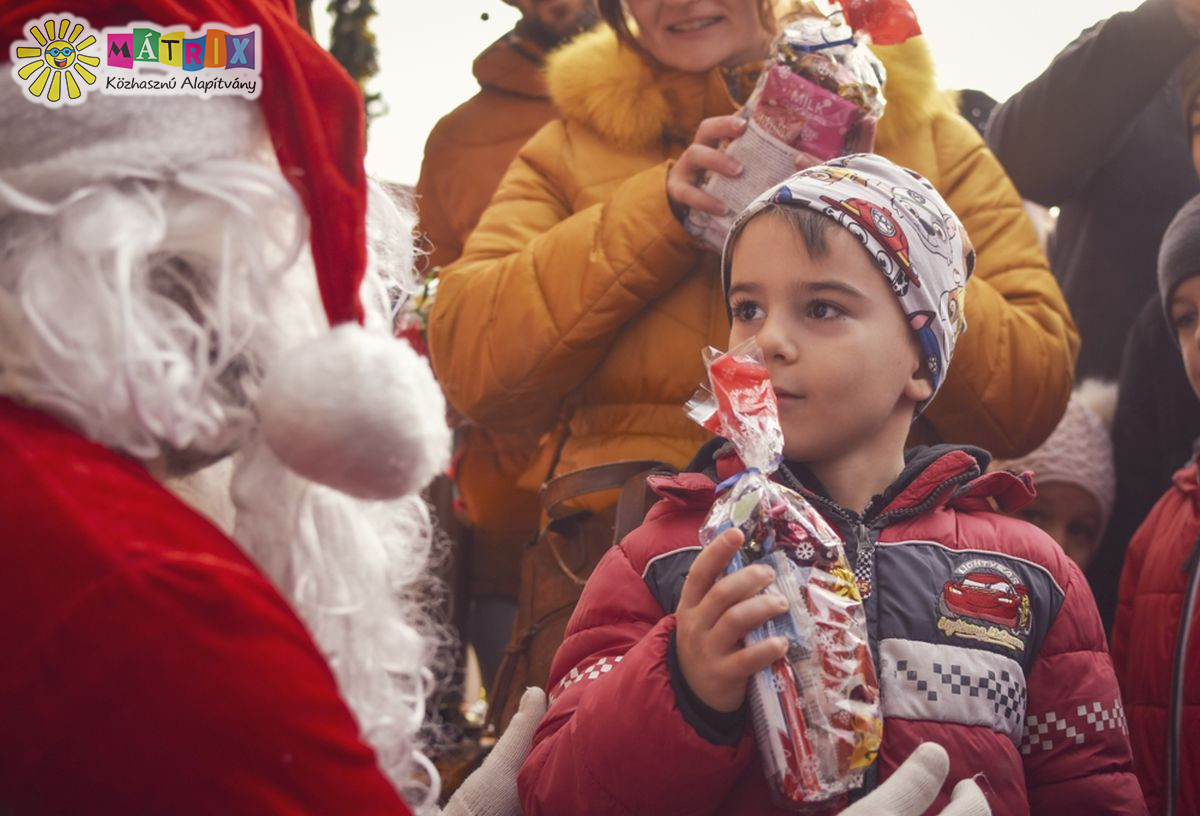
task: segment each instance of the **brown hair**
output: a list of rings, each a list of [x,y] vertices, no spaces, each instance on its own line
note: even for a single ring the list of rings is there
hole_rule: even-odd
[[[625,45],[639,51],[643,50],[629,27],[629,23],[625,12],[623,0],[596,0],[598,11],[601,17],[615,32],[620,42]],[[778,0],[751,0],[757,4],[758,16],[765,30],[776,31],[777,15],[776,6]]]
[[[770,203],[754,216],[767,215],[774,215],[786,222],[804,243],[812,257],[817,258],[824,257],[828,251],[826,235],[831,228],[840,226],[836,220],[824,213],[808,207],[792,206],[775,203]]]
[[[782,204],[771,202],[748,218],[737,224],[729,239],[728,250],[725,254],[722,273],[723,289],[727,296],[731,282],[732,251],[747,224],[761,216],[772,216],[784,220],[803,243],[813,258],[825,257],[829,249],[826,237],[831,228],[840,226],[836,220],[822,212],[807,207]],[[726,308],[728,314],[729,308],[727,303]]]

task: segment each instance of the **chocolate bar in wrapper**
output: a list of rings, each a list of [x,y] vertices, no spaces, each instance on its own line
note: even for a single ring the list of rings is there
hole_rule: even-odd
[[[775,398],[759,351],[752,340],[727,353],[705,352],[710,384],[689,402],[689,414],[706,427],[731,439],[747,469],[724,482],[699,534],[702,547],[733,526],[743,531],[744,543],[727,568],[730,573],[760,560],[773,568],[777,578],[764,592],[778,593],[788,600],[788,611],[747,634],[748,643],[783,635],[789,642],[787,655],[753,677],[748,691],[755,733],[774,801],[792,810],[817,809],[862,784],[865,769],[874,761],[883,734],[876,677],[869,649],[865,611],[840,538],[804,497],[767,477],[782,463],[782,437]]]

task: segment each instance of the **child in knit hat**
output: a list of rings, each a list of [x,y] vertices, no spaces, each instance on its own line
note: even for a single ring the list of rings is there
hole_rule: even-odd
[[[1200,706],[1200,647],[1194,643],[1197,626],[1197,596],[1200,585],[1200,456],[1194,456],[1191,462],[1173,476],[1173,484],[1154,507],[1130,542],[1121,579],[1112,651],[1129,717],[1128,722],[1138,777],[1152,813],[1200,813]],[[1200,195],[1187,203],[1165,231],[1158,263],[1159,291],[1168,328],[1177,341],[1185,371],[1195,393],[1200,397]]]
[[[1024,458],[993,462],[993,469],[1004,469],[1018,474],[1032,472],[1037,496],[1016,514],[1041,528],[1057,541],[1067,555],[1082,569],[1086,568],[1102,538],[1114,501],[1116,484],[1112,442],[1109,433],[1116,397],[1116,384],[1088,379],[1076,389],[1057,428],[1043,444]]]
[[[761,194],[733,223],[722,259],[732,347],[753,340],[760,349],[778,405],[785,461],[771,477],[802,495],[841,537],[865,609],[871,650],[876,658],[884,727],[878,756],[867,772],[866,790],[922,758],[923,742],[939,742],[949,754],[949,765],[925,800],[881,787],[850,808],[854,814],[932,812],[969,813],[969,779],[986,768],[994,815],[1145,813],[1123,730],[1089,725],[1088,712],[1103,712],[1106,722],[1121,718],[1117,686],[1097,611],[1079,569],[1043,531],[992,509],[1015,510],[1032,496],[1027,485],[1009,472],[985,473],[990,456],[980,449],[947,445],[903,450],[911,425],[945,381],[959,334],[973,254],[961,224],[929,181],[878,156],[856,154],[805,170]],[[787,638],[745,642],[744,633],[786,611],[786,600],[762,590],[774,580],[771,568],[760,562],[723,575],[743,536],[734,528],[701,549],[697,535],[725,481],[746,467],[722,438],[705,445],[684,473],[648,480],[661,498],[638,528],[605,555],[587,583],[551,670],[549,708],[518,781],[526,815],[606,813],[761,815],[786,812],[770,798],[764,763],[754,744],[746,699],[749,677],[786,655]]]

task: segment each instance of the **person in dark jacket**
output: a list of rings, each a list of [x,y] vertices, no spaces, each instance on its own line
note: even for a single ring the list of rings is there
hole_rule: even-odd
[[[1200,457],[1193,455],[1191,462],[1175,473],[1172,484],[1132,538],[1120,583],[1120,593],[1113,639],[1113,655],[1127,710],[1136,771],[1152,814],[1200,813],[1200,683],[1200,649],[1193,643],[1197,626],[1197,590],[1200,583]],[[1159,321],[1165,317],[1175,344],[1171,359],[1177,363],[1180,356],[1195,397],[1200,394],[1200,215],[1200,195],[1187,204],[1167,229],[1159,259]]]
[[[1196,151],[1190,109],[1200,83],[1200,66],[1194,52],[1200,4],[1192,0],[1148,0],[1132,12],[1118,14],[1086,30],[1037,78],[993,112],[987,139],[1025,198],[1062,208],[1050,250],[1052,269],[1059,278],[1084,340],[1075,376],[1121,380],[1112,433],[1118,483],[1115,503],[1105,536],[1086,572],[1106,628],[1112,624],[1121,568],[1129,538],[1188,454],[1190,440],[1200,433],[1200,412],[1195,411],[1190,386],[1178,366],[1162,364],[1174,356],[1175,342],[1163,328],[1153,270],[1162,232],[1179,207],[1200,188],[1192,162]]]
[[[888,776],[922,741],[940,741],[951,755],[950,773],[933,807],[946,806],[954,783],[986,769],[993,814],[1137,814],[1146,812],[1133,770],[1122,708],[1100,621],[1081,573],[1045,532],[993,509],[1014,510],[1033,496],[1029,485],[1010,472],[983,473],[990,457],[980,449],[943,446],[902,451],[909,426],[942,384],[963,324],[962,301],[974,254],[958,220],[928,181],[877,156],[856,155],[803,171],[758,198],[733,224],[722,262],[733,346],[753,338],[761,350],[778,403],[785,462],[774,478],[802,494],[841,536],[865,609],[884,717],[883,742],[865,788]],[[774,577],[759,564],[717,579],[741,541],[739,532],[723,535],[702,551],[697,534],[724,481],[745,468],[717,439],[680,476],[650,479],[661,500],[642,525],[603,558],[587,584],[551,670],[550,706],[517,782],[525,813],[767,814],[784,812],[771,801],[760,758],[748,733],[745,698],[749,676],[784,655],[788,644],[772,637],[743,647],[744,633],[782,612],[779,596],[760,592]],[[967,598],[994,601],[989,612]]]
[[[1114,15],[1084,31],[1041,74],[994,111],[988,126],[988,143],[1010,175],[1023,198],[1061,209],[1051,254],[1051,268],[1059,279],[1083,338],[1075,377],[1115,380],[1127,331],[1143,301],[1155,292],[1155,258],[1164,229],[1181,205],[1200,189],[1191,167],[1188,134],[1180,128],[1178,67],[1196,45],[1200,4],[1193,0],[1147,0],[1135,10]]]

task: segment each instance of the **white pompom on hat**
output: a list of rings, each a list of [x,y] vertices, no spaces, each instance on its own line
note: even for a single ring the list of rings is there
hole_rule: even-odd
[[[361,90],[334,59],[297,24],[291,0],[248,0],[240,4],[203,0],[183,4],[161,0],[126,0],[122,3],[43,0],[0,12],[0,59],[28,35],[26,22],[37,13],[69,14],[91,29],[143,20],[197,30],[216,21],[232,26],[259,25],[271,51],[263,60],[259,99],[115,96],[93,91],[84,103],[52,110],[22,97],[14,82],[0,82],[11,98],[0,99],[6,114],[0,125],[0,180],[33,199],[58,200],[76,187],[110,177],[183,172],[191,163],[218,158],[248,157],[271,144],[283,174],[291,182],[308,213],[310,242],[319,291],[332,331],[290,351],[267,372],[260,408],[261,430],[280,460],[304,477],[361,498],[394,498],[413,491],[449,458],[449,434],[444,425],[444,403],[427,364],[387,330],[365,329],[360,292],[367,266],[367,179],[363,168],[364,118]],[[13,65],[0,63],[5,80]]]
[[[281,461],[294,471],[348,494],[369,500],[401,496],[422,489],[444,465],[452,442],[444,418],[445,406],[429,366],[407,344],[379,332],[370,332],[354,324],[345,324],[292,350],[271,368],[257,402],[263,436]]]
[[[1080,487],[1095,498],[1100,509],[1103,529],[1111,513],[1115,498],[1116,478],[1110,430],[1116,399],[1116,384],[1087,379],[1073,392],[1062,419],[1049,438],[1039,447],[1025,457],[995,462],[993,467],[1018,472],[1032,471],[1035,484],[1066,483]]]

